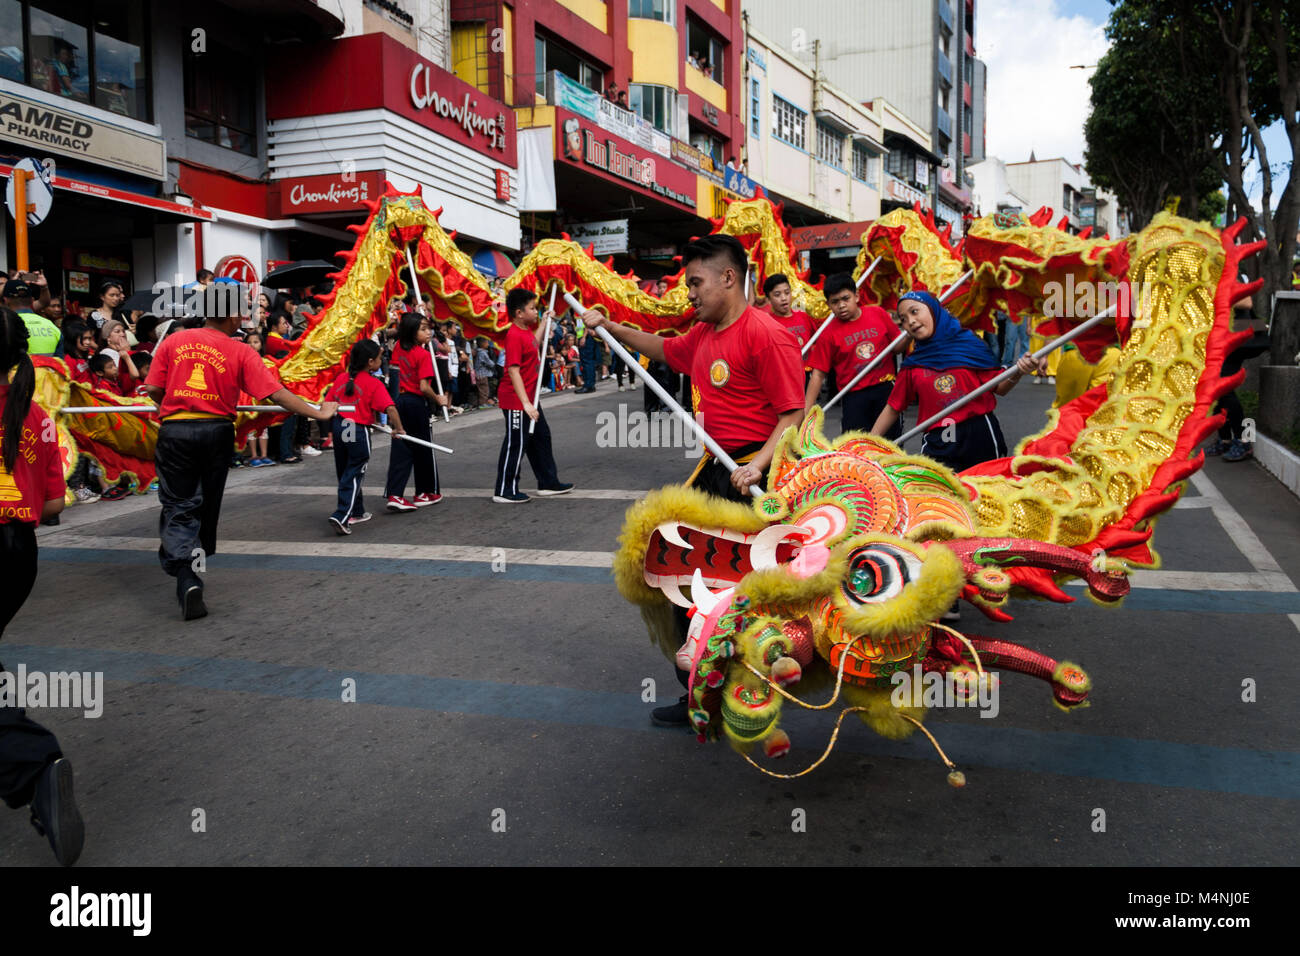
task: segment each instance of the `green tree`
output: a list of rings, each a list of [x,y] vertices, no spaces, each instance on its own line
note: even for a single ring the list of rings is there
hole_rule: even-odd
[[[1192,219],[1220,212],[1213,195],[1222,187],[1217,146],[1220,119],[1214,45],[1204,38],[1215,30],[1212,14],[1200,0],[1114,0],[1106,31],[1112,47],[1099,62],[1091,81],[1091,112],[1085,124],[1087,174],[1096,185],[1114,191],[1129,212],[1133,228],[1142,228],[1174,195],[1179,197],[1179,213]],[[1211,209],[1202,212],[1201,204],[1208,201]]]

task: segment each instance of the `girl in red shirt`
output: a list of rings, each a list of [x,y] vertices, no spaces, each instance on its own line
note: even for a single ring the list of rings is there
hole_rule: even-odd
[[[449,399],[445,392],[440,395],[433,389],[434,365],[428,346],[433,334],[428,320],[416,312],[406,312],[400,318],[397,343],[391,354],[391,366],[398,371],[397,418],[392,420],[395,426],[400,424],[408,434],[426,441],[431,441],[430,413],[431,403],[448,405]],[[438,503],[441,499],[437,468],[433,450],[399,440],[392,445],[385,491],[387,511],[407,512]],[[413,499],[404,498],[405,486],[413,468],[415,473],[415,495]]]
[[[27,335],[25,323],[15,312],[0,307],[0,582],[0,637],[25,602],[37,577],[37,523],[63,510],[65,488],[61,455],[57,443],[44,438],[53,432],[53,422],[33,400],[35,385],[34,367],[26,351]],[[71,866],[81,852],[85,830],[73,796],[72,766],[63,756],[56,737],[17,707],[0,706],[0,799],[15,809],[31,804],[32,818],[39,834],[47,837],[60,863]]]
[[[328,519],[338,535],[351,534],[351,525],[369,520],[372,516],[364,510],[362,482],[370,456],[369,428],[378,412],[388,413],[395,436],[405,434],[396,409],[386,388],[374,374],[381,367],[381,348],[373,339],[361,339],[350,352],[347,371],[333,385],[325,400],[355,406],[354,411],[337,413],[332,420],[333,448],[339,484],[337,509]]]
[[[79,321],[66,321],[63,330],[64,360],[70,379],[84,383],[89,381],[89,358],[96,352],[96,336],[94,331]]]
[[[1003,371],[988,345],[962,326],[929,292],[910,292],[900,297],[898,311],[901,327],[911,335],[914,344],[911,352],[903,361],[893,389],[871,432],[880,437],[893,426],[902,412],[913,402],[919,403],[919,421],[925,421]],[[924,433],[920,452],[958,472],[980,463],[1007,456],[1007,446],[994,411],[997,395],[1006,395],[1022,376],[1039,368],[1028,353],[1017,361],[1017,375],[959,409]]]

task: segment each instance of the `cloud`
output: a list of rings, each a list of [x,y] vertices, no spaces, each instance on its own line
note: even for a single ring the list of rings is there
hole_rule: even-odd
[[[1061,156],[1074,163],[1083,162],[1084,144],[1083,126],[1089,111],[1091,70],[1068,69],[1075,64],[1095,65],[1110,45],[1103,34],[1107,5],[1095,4],[1093,16],[1066,13],[1058,0],[979,0],[975,35],[977,56],[987,64],[986,150],[1009,163],[1027,160],[1032,149],[1039,159]],[[1076,2],[1070,5],[1077,10],[1083,6]]]

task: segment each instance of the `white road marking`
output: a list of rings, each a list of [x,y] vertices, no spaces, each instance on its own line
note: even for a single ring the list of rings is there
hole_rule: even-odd
[[[255,494],[261,496],[269,494],[313,496],[330,498],[337,495],[337,485],[287,485],[272,489],[239,487],[227,488],[224,497],[228,498]],[[541,496],[526,487],[521,490],[533,497],[574,498],[588,500],[618,500],[629,501],[642,499],[648,494],[648,490],[602,489],[590,489],[576,488],[562,496]],[[494,489],[486,488],[442,488],[442,494],[448,498],[492,498]],[[364,489],[364,495],[382,498],[383,486]]]
[[[329,542],[224,540],[218,541],[218,553],[253,555],[324,557],[360,557],[399,560],[429,560],[486,563],[503,558],[508,563],[576,567],[608,568],[612,566],[613,552],[570,551],[443,545],[413,545],[368,543],[351,540],[344,544],[332,538]],[[69,534],[60,536],[46,547],[96,550],[157,552],[157,538],[102,536]]]
[[[1138,570],[1129,574],[1130,587],[1134,589],[1195,591],[1208,590],[1290,593],[1296,591],[1291,581],[1285,574],[1269,572],[1217,572]],[[1066,586],[1084,588],[1087,582],[1077,579],[1068,581]]]
[[[1258,572],[1273,572],[1287,577],[1276,560],[1259,539],[1243,517],[1230,504],[1204,472],[1199,470],[1191,476],[1191,481],[1202,496],[1213,501],[1213,512],[1235,545]],[[1291,590],[1296,590],[1292,582]]]

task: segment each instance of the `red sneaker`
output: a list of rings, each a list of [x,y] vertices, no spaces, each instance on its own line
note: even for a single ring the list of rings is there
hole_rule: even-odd
[[[416,505],[410,501],[400,496],[391,496],[387,498],[386,509],[391,512],[408,512],[416,510]]]
[[[420,494],[413,499],[413,503],[417,508],[437,504],[442,500],[443,496],[440,494]]]

